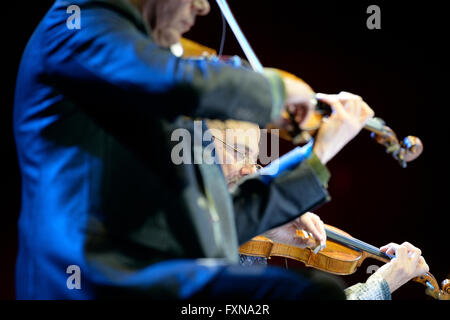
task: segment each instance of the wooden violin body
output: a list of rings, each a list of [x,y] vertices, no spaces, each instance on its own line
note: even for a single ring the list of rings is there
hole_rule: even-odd
[[[280,257],[299,261],[310,267],[329,273],[339,275],[350,275],[357,271],[366,258],[372,258],[382,262],[389,262],[391,258],[373,246],[353,238],[348,234],[341,230],[332,226],[326,225],[327,240],[326,246],[323,250],[316,253],[310,248],[304,248],[275,242],[263,236],[258,236],[241,246],[239,252],[242,254],[251,256],[264,257],[268,259],[272,257]],[[441,300],[450,300],[450,281],[445,279],[442,283],[442,289],[440,289],[438,282],[431,273],[427,273],[412,280],[427,286],[426,293],[436,299]],[[302,232],[298,232],[299,236],[303,237]]]
[[[329,273],[340,275],[346,275],[353,274],[362,263],[368,253],[352,249],[336,242],[328,241],[325,248],[315,255],[312,249],[298,247],[280,243],[275,243],[271,240],[263,236],[257,236],[240,247],[240,253],[246,255],[264,257],[269,259],[272,257],[279,257],[286,258],[302,262],[305,266],[310,267]],[[335,229],[335,228],[328,226],[326,227]]]

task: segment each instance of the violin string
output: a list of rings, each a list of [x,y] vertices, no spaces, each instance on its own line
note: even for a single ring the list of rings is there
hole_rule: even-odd
[[[377,248],[360,240],[344,236],[326,228],[327,237],[332,240],[342,243],[345,245],[349,245],[361,250],[368,252],[387,259],[391,259],[394,258],[382,252]],[[430,290],[434,291],[436,289],[428,279],[425,283],[426,286],[428,286]]]
[[[254,71],[262,73],[264,69],[263,67],[242,31],[233,14],[226,0],[215,0],[225,18],[230,28],[234,34],[240,46],[248,60]]]
[[[221,58],[223,53],[224,46],[226,37],[227,25],[225,18],[222,12],[221,11],[222,25],[222,33],[221,40],[218,57]]]
[[[390,259],[390,257],[384,253],[382,252],[377,248],[360,240],[352,238],[347,237],[339,234],[331,230],[327,229],[326,230],[327,236],[332,240],[339,242],[340,242],[346,245],[350,245],[356,248],[370,253],[381,257]]]
[[[343,237],[349,244],[351,244],[357,248],[368,252],[374,254],[378,255],[380,254],[380,250],[379,249],[360,240],[351,238]]]

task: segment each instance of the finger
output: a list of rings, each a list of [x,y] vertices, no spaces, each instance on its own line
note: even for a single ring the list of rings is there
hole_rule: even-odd
[[[424,274],[428,272],[429,271],[429,267],[425,260],[423,256],[420,256],[419,258],[418,265],[420,270],[420,274]]]
[[[405,242],[401,244],[406,247],[410,252],[414,253],[418,253],[419,256],[423,254],[422,253],[420,249],[414,246],[410,243],[409,242]]]
[[[317,241],[313,238],[310,235],[306,230],[302,229],[297,231],[292,243],[290,244],[303,248],[313,248],[317,245]]]
[[[395,257],[397,248],[398,248],[398,244],[397,246],[394,246],[390,248],[386,251],[386,254],[392,257]]]
[[[311,233],[316,240],[320,242],[322,242],[322,239],[321,234],[315,225],[311,218],[307,218],[309,219],[305,219],[304,223],[305,225],[305,230]]]
[[[348,113],[352,115],[355,115],[357,112],[358,107],[356,101],[354,100],[348,100],[346,101],[341,101],[341,102],[344,106]],[[359,117],[358,118],[359,120]]]
[[[375,114],[368,104],[363,101],[362,100],[361,108],[362,106],[361,113],[361,121],[364,123],[366,123],[369,119],[374,117]]]
[[[341,91],[338,95],[340,99],[349,100],[349,99],[358,100],[362,100],[362,97],[358,95],[345,91]]]
[[[416,250],[417,251],[410,251],[409,254],[409,258],[412,265],[416,267],[418,266],[419,258],[422,256],[418,253],[420,252]]]
[[[400,260],[404,260],[408,259],[408,249],[404,246],[398,246],[395,251],[395,258],[398,258]]]
[[[408,251],[408,256],[412,265],[416,267],[420,256],[421,256],[422,253],[420,249],[414,246],[410,243],[409,242],[405,242],[401,244],[403,245],[402,246],[406,247]]]
[[[361,120],[362,106],[362,104],[361,103],[356,101],[352,101],[353,107],[352,113],[353,117],[359,121]]]
[[[324,246],[326,245],[326,238],[327,238],[325,229],[323,221],[316,215],[316,218],[313,220],[315,225],[317,229],[320,233],[321,237],[321,245]]]
[[[300,217],[295,220],[295,224],[298,229],[305,229],[306,225],[305,222],[311,219],[311,212],[307,212],[303,214]]]
[[[353,99],[346,102],[345,104],[347,108],[348,113],[359,123],[363,124],[369,119],[370,115],[370,111],[366,103],[361,100],[357,100]]]
[[[300,218],[298,218],[294,220],[291,223],[294,225],[296,229],[303,229],[303,227],[301,223]]]
[[[394,255],[395,253],[395,247],[396,249],[399,245],[395,243],[389,243],[389,244],[384,246],[380,248],[380,252],[381,251],[389,255]]]
[[[373,111],[368,105],[366,102],[364,102],[361,96],[355,95],[348,92],[342,91],[338,96],[342,103],[346,104],[351,101],[357,106],[357,108],[355,107],[352,114],[362,123],[365,123],[366,121],[374,116],[374,112]]]
[[[340,101],[337,95],[331,95],[319,93],[315,95],[317,99],[330,105],[333,111],[339,114],[345,114],[346,112],[344,107]]]
[[[397,245],[393,243],[388,243],[390,244],[385,245],[381,247],[380,246],[380,251],[385,252],[394,245]]]
[[[351,100],[355,102],[359,105],[360,119],[362,123],[364,123],[369,119],[373,117],[374,117],[375,113],[374,112],[366,102],[364,102],[361,96],[350,93],[350,92],[343,91],[338,94],[339,99],[343,100],[342,102],[344,103],[349,100]]]

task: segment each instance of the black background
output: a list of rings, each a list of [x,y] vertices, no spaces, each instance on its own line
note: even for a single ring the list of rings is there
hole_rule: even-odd
[[[316,92],[337,93],[344,90],[361,95],[375,111],[400,137],[415,135],[420,137],[426,147],[423,155],[404,170],[384,152],[383,148],[372,141],[368,132],[363,132],[328,164],[332,175],[329,190],[333,200],[316,211],[326,223],[336,226],[366,242],[379,246],[392,242],[408,241],[421,248],[432,272],[439,281],[450,276],[447,223],[448,173],[446,153],[447,144],[448,88],[446,55],[448,38],[443,1],[412,2],[406,1],[283,1],[229,0],[230,5],[238,21],[264,66],[277,67],[298,75],[312,86]],[[2,138],[1,153],[3,177],[2,184],[0,258],[0,299],[14,299],[14,268],[17,246],[17,219],[20,208],[20,177],[12,131],[12,110],[16,74],[23,50],[29,37],[53,1],[14,1],[2,10],[2,83],[1,126]],[[199,18],[195,28],[185,36],[218,50],[221,38],[222,20],[214,1],[210,1],[213,9],[208,16]],[[393,299],[427,299],[423,293],[423,287],[415,283],[409,283],[393,294]],[[370,30],[366,28],[367,6],[377,4],[381,7],[382,30]],[[244,56],[228,29],[224,54]],[[356,274],[343,278],[349,285],[367,278],[366,267],[377,262],[366,261]]]

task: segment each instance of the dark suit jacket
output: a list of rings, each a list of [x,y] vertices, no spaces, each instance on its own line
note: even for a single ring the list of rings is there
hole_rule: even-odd
[[[182,116],[224,119],[231,118],[256,122],[265,125],[280,114],[283,92],[280,78],[269,83],[266,77],[248,70],[227,65],[219,62],[179,59],[153,42],[138,12],[124,0],[77,0],[56,2],[36,29],[25,50],[18,75],[14,115],[14,129],[22,178],[22,203],[19,224],[19,251],[16,270],[17,297],[28,299],[94,298],[103,293],[131,294],[168,297],[185,297],[208,282],[219,269],[202,263],[192,264],[190,259],[215,258],[232,264],[238,260],[237,246],[255,235],[288,221],[323,202],[327,196],[324,186],[308,162],[286,172],[267,186],[257,177],[248,179],[230,196],[219,165],[175,165],[171,160],[171,132],[178,127],[192,131],[192,121]],[[73,4],[81,7],[81,30],[69,30],[66,25],[68,6]],[[69,265],[78,265],[81,271],[81,290],[67,288],[66,282],[71,274],[66,272]]]

